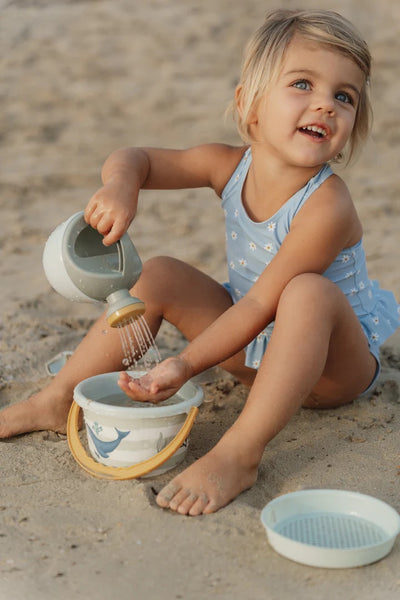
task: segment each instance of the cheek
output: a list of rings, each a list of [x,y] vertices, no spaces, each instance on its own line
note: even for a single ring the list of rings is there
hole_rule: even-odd
[[[299,96],[286,95],[286,97],[281,99],[278,103],[278,109],[282,115],[284,115],[287,119],[296,120],[296,122],[307,109],[308,105],[306,99]]]
[[[353,130],[355,125],[356,119],[356,114],[351,114],[353,115],[346,115],[346,118],[344,119],[346,127],[347,130],[350,135]]]

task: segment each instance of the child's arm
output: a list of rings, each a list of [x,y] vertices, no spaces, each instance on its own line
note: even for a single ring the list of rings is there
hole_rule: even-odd
[[[286,237],[279,251],[250,290],[243,298],[224,313],[201,334],[189,344],[179,356],[162,363],[143,380],[131,383],[124,375],[120,383],[121,387],[128,393],[132,393],[135,398],[155,402],[162,400],[178,389],[189,378],[225,360],[243,348],[274,319],[281,294],[290,280],[302,273],[323,273],[343,248],[354,245],[361,237],[361,226],[345,184],[338,177],[332,176],[309,198],[292,223],[291,231]]]
[[[220,317],[182,352],[182,356],[189,364],[194,375],[228,358],[246,346],[261,331],[274,320],[281,294],[289,282],[298,275],[305,273],[313,273],[322,274],[334,260],[340,251],[357,243],[362,235],[362,228],[347,188],[341,179],[334,175],[329,178],[307,201],[293,221],[290,230],[276,255],[246,295]]]
[[[104,244],[109,245],[115,242],[126,232],[136,213],[140,189],[177,189],[197,187],[212,187],[219,195],[246,148],[235,148],[220,144],[208,144],[184,150],[175,150],[151,148],[128,148],[114,151],[104,163],[102,170],[103,187],[94,194],[87,206],[85,212],[85,220],[104,236]]]

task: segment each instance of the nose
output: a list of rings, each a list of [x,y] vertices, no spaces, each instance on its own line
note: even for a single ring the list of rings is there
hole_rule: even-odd
[[[312,105],[312,109],[320,113],[326,113],[332,116],[335,114],[335,105],[334,98],[330,94],[326,93],[319,93],[314,96]]]

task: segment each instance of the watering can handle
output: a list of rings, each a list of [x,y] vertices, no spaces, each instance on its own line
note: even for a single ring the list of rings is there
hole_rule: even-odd
[[[125,480],[140,477],[154,470],[166,462],[183,443],[188,436],[191,430],[198,412],[198,407],[191,408],[181,429],[170,443],[158,453],[146,460],[128,467],[111,467],[98,463],[88,456],[80,440],[78,430],[78,422],[80,407],[74,400],[68,416],[67,429],[68,443],[72,454],[77,463],[88,473],[99,478],[114,480]]]

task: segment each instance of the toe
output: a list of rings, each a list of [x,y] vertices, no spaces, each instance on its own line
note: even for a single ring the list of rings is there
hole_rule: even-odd
[[[191,493],[189,489],[185,488],[182,488],[171,500],[169,504],[169,508],[172,510],[176,511],[181,512],[179,509],[186,499],[190,497]],[[187,514],[184,512],[180,514]]]
[[[156,498],[156,502],[160,507],[165,508],[169,507],[171,501],[178,492],[180,491],[181,487],[173,481],[168,484],[168,485],[161,489]]]
[[[203,514],[204,510],[209,503],[209,499],[207,495],[205,494],[201,494],[193,504],[189,510],[188,514],[192,516],[197,516],[201,514]]]
[[[197,494],[195,493],[189,493],[189,495],[185,498],[183,500],[179,505],[176,510],[183,515],[189,515],[192,508],[197,502],[199,498]]]
[[[220,507],[221,508],[226,505],[226,502],[222,503],[218,503],[213,500],[210,500],[203,510],[203,514],[210,514],[217,511]]]

